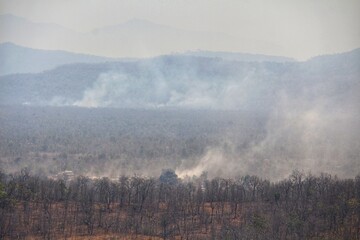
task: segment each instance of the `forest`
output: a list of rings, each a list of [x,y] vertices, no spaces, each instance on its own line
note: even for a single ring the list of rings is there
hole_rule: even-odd
[[[7,239],[315,239],[360,239],[360,175],[354,178],[342,179],[324,173],[316,176],[299,171],[295,171],[286,179],[274,183],[256,176],[240,176],[233,178],[209,178],[205,172],[199,177],[180,179],[172,169],[164,169],[159,177],[122,176],[115,180],[104,177],[92,179],[81,176],[66,179],[41,177],[33,174],[26,168],[21,171],[13,174],[0,173],[0,239]]]
[[[196,1],[124,1],[0,0],[0,240],[210,240],[360,240],[360,0],[274,1],[259,0]]]
[[[66,170],[70,170],[79,175],[102,177],[118,177],[120,173],[129,173],[144,174],[152,176],[160,174],[162,168],[182,168],[186,169],[195,166],[208,149],[215,148],[238,149],[239,151],[252,143],[264,137],[264,115],[252,112],[232,111],[188,110],[169,109],[158,110],[114,109],[108,108],[90,109],[74,107],[39,107],[17,106],[1,106],[0,111],[0,161],[2,168],[8,172],[18,171],[22,168],[29,168],[35,173],[41,175],[53,175]]]
[[[243,111],[186,110],[172,109],[150,110],[100,108],[0,106],[0,161],[1,165],[0,184],[0,239],[360,239],[360,176],[356,162],[358,149],[353,146],[353,153],[348,149],[349,158],[342,161],[334,157],[314,168],[303,170],[304,154],[295,128],[283,133],[279,141],[260,152],[256,150],[269,140],[268,117],[266,113]],[[337,174],[320,172],[333,164],[343,164],[343,169],[337,168]]]
[[[359,69],[360,49],[345,53],[315,57],[303,62],[247,62],[202,56],[171,55],[139,60],[99,63],[73,63],[36,73],[22,73],[0,76],[0,167],[1,171],[0,200],[0,239],[317,239],[360,239],[359,158],[360,154]]]

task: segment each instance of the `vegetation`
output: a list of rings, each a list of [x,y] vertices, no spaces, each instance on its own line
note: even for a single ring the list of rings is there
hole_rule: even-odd
[[[168,169],[164,171],[159,179],[136,176],[130,177],[123,176],[113,181],[107,178],[91,179],[80,176],[69,181],[41,177],[31,174],[26,169],[11,175],[1,173],[0,192],[0,239],[55,239],[75,237],[112,236],[108,239],[133,239],[146,237],[146,239],[360,239],[360,175],[353,179],[342,179],[326,174],[316,176],[295,171],[285,180],[271,183],[256,176],[247,176],[230,179],[220,178],[208,179],[205,174],[198,178],[174,181],[174,172]]]
[[[70,64],[37,74],[14,74],[0,77],[0,166],[3,170],[0,174],[0,239],[87,239],[91,238],[112,239],[257,239],[360,239],[360,175],[359,157],[360,153],[359,102],[359,49],[348,53],[315,58],[304,62],[274,63],[268,62],[242,62],[191,56],[166,56],[135,61],[94,64]],[[292,169],[312,170],[313,175],[297,171],[288,176]]]
[[[118,177],[119,173],[124,174],[134,173],[158,176],[163,168],[170,168],[175,169],[179,167],[190,168],[195,165],[208,148],[219,146],[226,149],[235,148],[241,149],[250,144],[262,140],[264,133],[264,117],[260,114],[248,112],[197,110],[170,110],[98,109],[51,107],[40,107],[2,106],[0,110],[0,164],[5,171],[10,172],[18,171],[22,168],[28,168],[37,174],[53,175],[69,169],[78,175]],[[234,146],[224,144],[231,141]]]

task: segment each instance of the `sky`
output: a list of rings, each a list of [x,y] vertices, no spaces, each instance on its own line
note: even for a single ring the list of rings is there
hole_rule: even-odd
[[[211,32],[225,34],[238,39],[241,45],[241,39],[246,39],[244,46],[224,46],[224,50],[231,50],[252,53],[264,53],[303,59],[323,54],[343,52],[351,50],[360,46],[360,0],[239,0],[0,0],[0,14],[13,14],[37,22],[46,22],[55,23],[80,32],[86,32],[103,26],[120,24],[131,19],[142,19],[178,28],[192,31]],[[257,43],[254,45],[248,44],[253,40]]]

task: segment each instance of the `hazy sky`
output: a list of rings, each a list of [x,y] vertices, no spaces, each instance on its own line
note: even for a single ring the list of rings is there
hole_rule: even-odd
[[[360,46],[360,0],[246,0],[0,0],[0,14],[9,13],[37,22],[51,22],[79,31],[88,31],[98,27],[118,24],[134,18],[148,20],[156,23],[169,25],[177,28],[200,31],[225,33],[240,39],[244,38],[267,42],[271,49],[267,49],[266,53],[288,56],[302,59],[321,54],[347,51]],[[242,46],[243,51],[261,53],[265,47],[259,45],[259,50],[249,46]]]

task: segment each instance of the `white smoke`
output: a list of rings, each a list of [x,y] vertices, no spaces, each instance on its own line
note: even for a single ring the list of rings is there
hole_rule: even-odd
[[[343,177],[355,176],[360,173],[359,157],[360,153],[360,124],[359,111],[349,106],[343,108],[332,105],[330,100],[320,97],[314,101],[306,101],[305,95],[298,98],[291,97],[282,92],[278,96],[274,109],[269,116],[265,129],[266,135],[259,141],[255,141],[244,148],[237,150],[239,144],[232,134],[224,133],[227,147],[221,147],[209,148],[201,158],[191,167],[183,165],[178,167],[177,173],[180,177],[191,176],[199,176],[206,171],[210,177],[220,176],[225,177],[233,177],[248,174],[252,174],[273,180],[279,180],[285,178],[295,169],[316,174],[326,172]],[[359,105],[355,103],[353,107]]]
[[[283,75],[279,73],[274,77],[264,69],[244,69],[245,73],[234,76],[222,77],[227,75],[214,76],[208,73],[198,74],[196,67],[190,71],[179,70],[175,67],[166,75],[166,68],[162,65],[156,67],[148,66],[149,72],[145,71],[139,74],[129,74],[113,72],[102,73],[91,88],[86,90],[81,100],[74,102],[74,106],[102,107],[159,108],[163,107],[198,108],[229,110],[240,109],[256,111],[266,110],[267,117],[264,136],[253,136],[254,140],[241,147],[235,136],[243,133],[224,132],[223,137],[230,147],[226,148],[219,146],[208,149],[203,156],[198,159],[192,167],[184,164],[176,168],[178,176],[193,175],[199,175],[204,171],[208,172],[210,176],[231,176],[245,174],[254,174],[275,180],[284,178],[294,169],[316,172],[328,172],[344,177],[348,175],[354,176],[360,172],[360,126],[359,85],[356,77],[340,72],[338,76],[332,76],[315,64],[308,62],[310,67],[299,65],[299,69],[291,70]]]
[[[100,74],[97,80],[93,83],[92,87],[85,90],[81,99],[76,101],[66,100],[58,97],[50,102],[50,105],[71,105],[81,107],[114,107],[137,108],[153,108],[170,107],[193,108],[216,109],[234,109],[249,108],[252,100],[258,97],[262,94],[261,89],[254,92],[254,85],[256,82],[251,71],[244,78],[218,79],[215,81],[207,81],[207,79],[199,79],[199,76],[193,75],[175,75],[171,78],[162,76],[161,72],[155,70],[151,73],[156,76],[135,76],[127,74],[115,72],[108,72]]]
[[[106,73],[102,73],[99,77],[94,83],[92,88],[85,90],[84,94],[82,99],[73,103],[74,106],[85,107],[105,107],[110,105],[113,101],[112,97],[116,97],[118,95],[124,94],[128,88],[128,84],[126,80],[126,76],[120,74]]]

